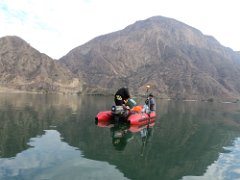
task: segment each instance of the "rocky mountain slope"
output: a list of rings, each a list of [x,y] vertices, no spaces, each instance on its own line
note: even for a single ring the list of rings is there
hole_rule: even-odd
[[[75,48],[57,62],[46,55],[36,50],[19,37],[11,36],[0,38],[0,91],[5,91],[9,89],[38,92],[64,92],[98,94],[113,94],[119,87],[128,86],[132,95],[144,95],[146,90],[146,84],[151,86],[150,91],[159,97],[167,98],[188,99],[198,99],[221,98],[239,99],[240,93],[240,53],[223,46],[213,37],[204,35],[198,30],[176,20],[159,16],[156,16],[145,20],[139,21],[119,31],[97,37],[85,44]]]
[[[206,36],[196,29],[173,19],[157,16],[142,21],[138,21],[122,30],[101,36],[97,37],[85,44],[75,48],[65,56],[61,58],[59,62],[67,67],[79,78],[85,81],[87,85],[86,92],[91,93],[113,93],[118,88],[122,86],[128,86],[134,95],[140,94],[144,94],[146,85],[151,85],[151,90],[156,95],[160,97],[201,99],[213,98],[217,97],[222,98],[239,98],[240,94],[240,59],[239,52],[235,52],[221,45],[217,40],[210,36]]]
[[[73,74],[67,69],[63,67],[46,55],[41,53],[32,47],[26,42],[20,38],[15,36],[8,36],[6,37],[0,38],[0,91],[5,91],[10,89],[15,90],[41,92],[77,92],[82,90],[82,83],[77,78],[73,78]]]

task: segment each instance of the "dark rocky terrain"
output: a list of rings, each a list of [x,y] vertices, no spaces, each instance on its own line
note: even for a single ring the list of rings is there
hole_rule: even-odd
[[[190,26],[173,19],[160,16],[156,16],[145,20],[139,21],[119,31],[97,37],[86,43],[73,49],[58,61],[52,59],[46,55],[41,53],[32,47],[25,41],[17,37],[11,36],[0,38],[0,80],[1,90],[5,91],[9,89],[38,92],[65,92],[95,94],[113,94],[119,87],[128,86],[132,95],[144,95],[146,90],[146,84],[151,86],[150,91],[159,97],[166,98],[189,99],[207,99],[211,98],[232,99],[239,99],[240,93],[240,53],[233,50],[222,45],[213,37],[204,35],[198,30]]]
[[[238,98],[240,93],[240,59],[239,52],[235,52],[229,48],[222,46],[217,40],[210,36],[206,36],[196,29],[173,19],[157,16],[142,21],[138,21],[122,30],[101,36],[97,37],[85,44],[75,48],[66,55],[60,59],[60,62],[68,67],[72,72],[85,81],[89,88],[88,92],[113,92],[118,88],[122,86],[128,86],[133,94],[144,94],[146,85],[151,84],[151,90],[157,95],[161,97],[196,99],[203,99],[216,97],[225,98]]]
[[[7,91],[12,90],[17,91],[46,92],[72,92],[81,91],[82,85],[78,79],[74,77],[72,73],[67,69],[58,64],[58,63],[46,55],[40,52],[33,48],[26,42],[18,37],[12,36],[8,36],[0,39],[0,91]]]

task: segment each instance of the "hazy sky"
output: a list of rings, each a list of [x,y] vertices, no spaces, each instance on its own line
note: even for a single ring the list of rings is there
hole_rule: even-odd
[[[147,0],[0,0],[0,37],[8,35],[16,35],[22,38],[39,51],[48,55],[53,58],[57,59],[65,55],[74,48],[85,43],[90,40],[100,35],[106,34],[123,29],[127,26],[139,20],[143,20],[153,16],[160,15],[176,19],[198,29],[204,34],[213,36],[223,45],[231,48],[236,51],[240,51],[240,24],[239,15],[240,0]]]

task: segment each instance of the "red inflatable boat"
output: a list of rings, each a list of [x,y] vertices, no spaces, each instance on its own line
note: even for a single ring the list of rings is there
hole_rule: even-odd
[[[141,106],[136,107],[130,110],[128,110],[127,114],[125,110],[124,114],[122,109],[119,110],[120,107],[113,106],[112,109],[112,111],[103,111],[98,113],[95,118],[96,122],[109,122],[114,121],[114,118],[117,117],[121,117],[122,121],[124,121],[130,124],[131,125],[143,125],[145,124],[154,122],[156,119],[156,113],[155,111],[148,113],[141,112]],[[136,109],[138,110],[136,111],[135,109]]]
[[[153,122],[140,125],[131,125],[126,128],[130,131],[130,132],[135,133],[139,132],[145,128],[152,128],[155,124],[154,120]],[[114,124],[109,123],[111,122],[105,121],[99,121],[97,125],[99,127],[106,128],[110,128],[114,126]]]

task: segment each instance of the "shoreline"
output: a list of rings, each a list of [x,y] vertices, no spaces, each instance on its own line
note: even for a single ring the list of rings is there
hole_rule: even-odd
[[[3,94],[7,93],[10,94],[39,94],[46,95],[50,94],[65,95],[82,96],[80,95],[93,96],[114,96],[114,94],[92,93],[86,93],[82,92],[82,93],[70,91],[61,92],[61,91],[56,92],[56,91],[49,92],[43,91],[33,91],[19,90],[11,88],[4,87],[0,87],[0,93]],[[236,103],[240,102],[240,99],[238,98],[223,98],[215,97],[194,99],[188,98],[175,98],[165,97],[155,96],[154,98],[163,100],[174,101],[193,102],[200,102],[198,101],[205,102],[210,102],[229,103]],[[134,98],[144,98],[147,96],[143,95],[134,95]]]

